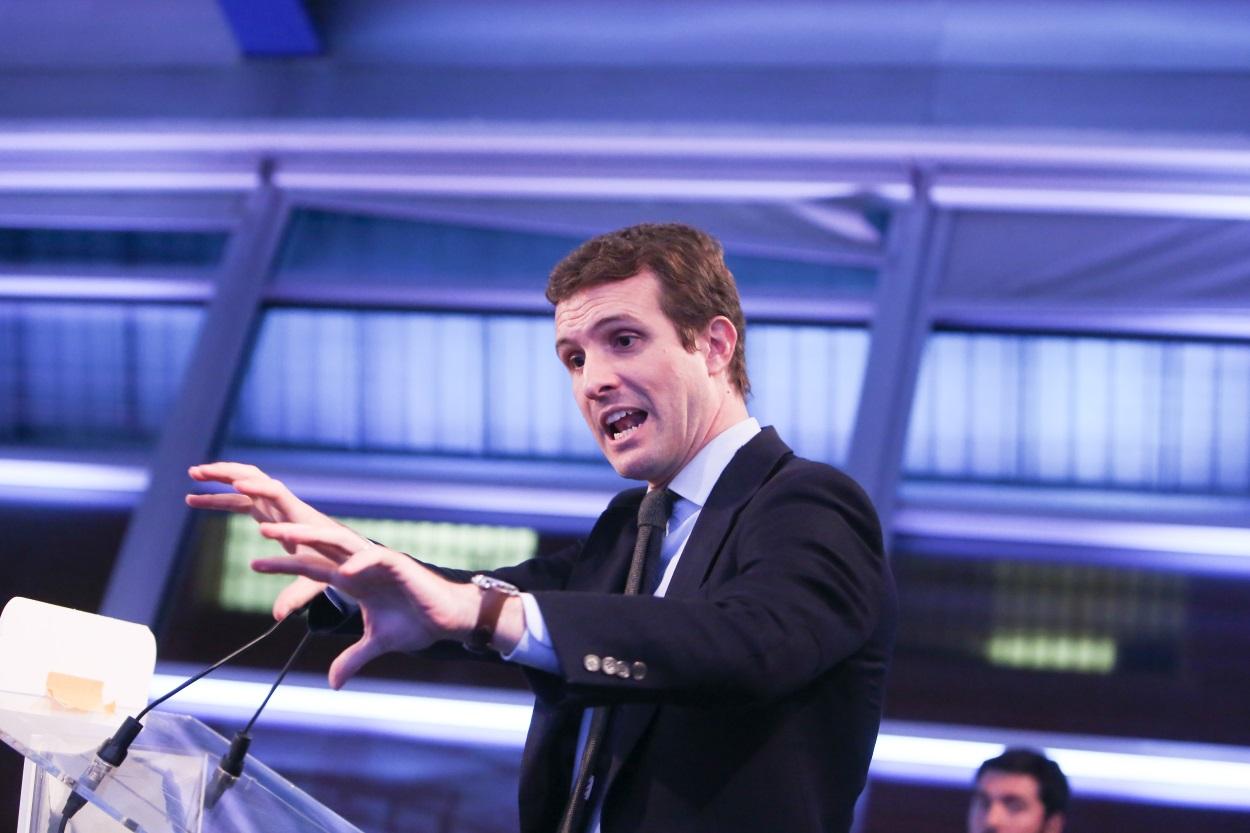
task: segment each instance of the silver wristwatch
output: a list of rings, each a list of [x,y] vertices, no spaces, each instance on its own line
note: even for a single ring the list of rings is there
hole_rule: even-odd
[[[518,588],[509,583],[485,574],[475,574],[470,581],[484,592],[479,609],[476,623],[465,646],[471,651],[482,652],[489,650],[504,603],[508,597],[517,597],[520,593]]]

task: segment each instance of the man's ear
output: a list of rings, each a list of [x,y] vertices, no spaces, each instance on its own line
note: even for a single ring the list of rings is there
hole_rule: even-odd
[[[1056,812],[1047,818],[1043,823],[1042,833],[1062,833],[1065,825],[1065,817],[1063,813]]]
[[[738,333],[732,322],[724,316],[717,316],[709,321],[704,333],[708,346],[706,359],[709,373],[713,375],[726,371],[730,364],[734,354],[738,340]]]

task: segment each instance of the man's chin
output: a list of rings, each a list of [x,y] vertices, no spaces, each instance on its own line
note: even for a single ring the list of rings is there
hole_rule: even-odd
[[[614,453],[605,449],[605,455],[609,463],[620,477],[628,479],[646,481],[650,481],[653,467],[639,455],[626,453]]]

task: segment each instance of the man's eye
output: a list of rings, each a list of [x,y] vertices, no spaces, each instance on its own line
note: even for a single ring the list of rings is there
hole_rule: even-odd
[[[614,342],[617,347],[624,348],[631,347],[636,342],[638,337],[636,335],[628,334],[622,334],[614,337]]]
[[[583,367],[585,360],[584,354],[571,354],[566,359],[566,363],[569,368],[574,369]]]

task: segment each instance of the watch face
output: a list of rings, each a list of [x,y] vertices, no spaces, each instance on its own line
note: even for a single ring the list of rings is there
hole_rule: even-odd
[[[472,583],[483,589],[501,593],[508,595],[519,595],[519,590],[514,585],[496,578],[482,574],[477,574],[472,577]]]

